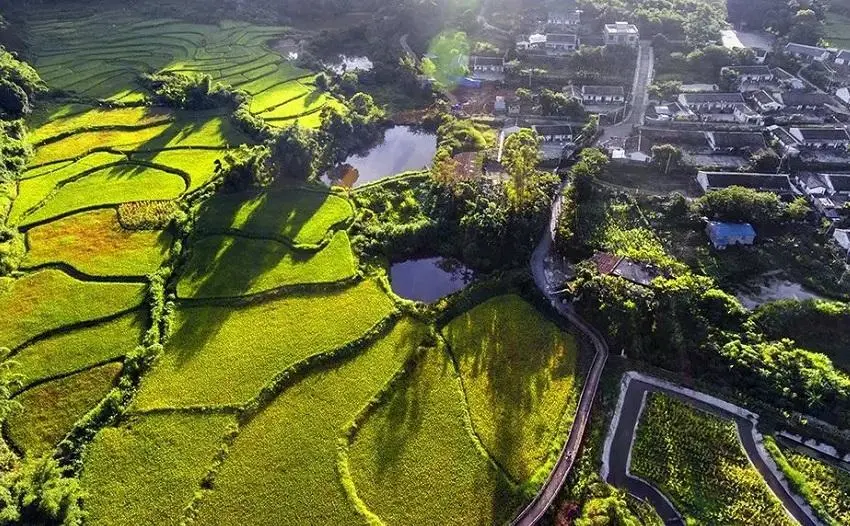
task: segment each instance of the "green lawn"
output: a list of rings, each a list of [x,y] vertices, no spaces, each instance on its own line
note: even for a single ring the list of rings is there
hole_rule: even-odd
[[[845,48],[850,48],[850,17],[837,13],[829,12],[825,19],[825,34],[824,38],[830,47]]]
[[[16,348],[31,339],[43,333],[85,321],[95,320],[138,306],[143,301],[144,285],[134,284],[101,283],[81,282],[58,270],[45,270],[23,276],[18,279],[0,278],[0,311],[4,313],[0,320],[0,347]]]
[[[517,295],[506,295],[491,299],[453,320],[443,332],[457,361],[470,408],[473,425],[485,446],[517,481],[529,480],[551,455],[556,455],[567,436],[565,428],[573,414],[565,410],[570,404],[574,387],[578,349],[575,338],[561,330]],[[549,470],[538,474],[537,481],[542,483]]]
[[[356,524],[363,523],[347,500],[336,471],[338,438],[345,426],[402,365],[406,358],[419,345],[426,330],[421,323],[404,319],[386,336],[354,358],[327,370],[318,371],[288,389],[241,431],[215,481],[215,489],[202,503],[198,519],[200,524]]]
[[[159,231],[125,231],[119,223],[117,213],[113,208],[78,214],[36,227],[26,232],[29,250],[23,262],[23,266],[34,266],[54,262],[64,262],[87,274],[102,276],[144,276],[157,270],[167,257],[172,241],[171,233]]]
[[[257,192],[219,195],[209,200],[199,215],[198,230],[205,233],[224,233],[239,231],[252,236],[288,240],[297,244],[312,245],[320,243],[330,229],[350,219],[354,212],[352,204],[345,198],[320,190],[288,188],[267,192]]]
[[[368,418],[357,434],[350,452],[349,465],[359,499],[386,524],[446,525],[451,524],[485,525],[501,524],[511,519],[522,501],[501,471],[476,447],[467,424],[462,389],[446,356],[438,351],[431,351],[412,373],[398,386],[387,402]]]
[[[677,399],[653,392],[648,397],[642,417],[638,425],[631,458],[631,472],[652,483],[668,497],[686,520],[698,524],[747,525],[757,524],[790,525],[794,523],[742,450],[734,423],[698,410]]]
[[[132,351],[141,342],[142,332],[148,327],[147,312],[140,310],[90,327],[77,329],[41,340],[21,349],[12,359],[18,364],[14,371],[25,375],[24,386],[46,379],[80,370],[90,366],[119,358]]]
[[[233,417],[218,415],[159,414],[134,417],[119,427],[102,429],[86,450],[81,478],[81,485],[87,493],[85,508],[88,513],[87,524],[108,526],[138,524],[178,524],[184,509],[200,486],[201,480],[212,464],[213,459],[229,427],[235,424]]]
[[[243,404],[253,398],[277,373],[310,356],[331,351],[362,336],[394,310],[393,304],[380,287],[373,281],[365,281],[359,285],[343,290],[282,298],[247,307],[209,306],[182,309],[178,312],[171,338],[162,357],[143,381],[134,405],[139,410],[172,407]]]
[[[71,430],[75,423],[100,402],[111,389],[122,367],[121,363],[111,363],[43,384],[26,391],[14,398],[21,404],[22,409],[7,420],[7,429],[12,442],[28,456],[38,456],[49,451]]]
[[[177,296],[187,298],[207,298],[232,297],[262,292],[289,285],[337,282],[355,276],[356,265],[347,233],[339,230],[328,245],[316,253],[294,250],[275,240],[259,240],[230,236],[212,236],[203,238],[193,243],[191,256],[184,273],[177,285]]]
[[[850,523],[850,472],[839,468],[832,464],[802,453],[792,448],[778,444],[769,436],[766,440],[766,448],[796,492],[805,499],[820,519],[830,526],[842,526]]]

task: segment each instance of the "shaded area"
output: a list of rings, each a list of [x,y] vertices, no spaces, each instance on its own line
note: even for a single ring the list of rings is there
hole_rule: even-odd
[[[348,502],[336,470],[338,439],[343,428],[400,367],[421,342],[428,327],[418,322],[403,318],[390,332],[354,357],[319,369],[285,390],[279,397],[242,429],[216,479],[214,489],[200,504],[198,522],[205,524],[359,524],[365,522]]]

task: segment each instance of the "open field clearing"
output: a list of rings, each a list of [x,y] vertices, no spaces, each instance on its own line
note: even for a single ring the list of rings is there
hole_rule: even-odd
[[[143,300],[144,286],[136,284],[97,283],[79,281],[58,270],[45,270],[30,274],[18,279],[0,278],[0,309],[4,314],[0,319],[0,346],[14,349],[31,339],[47,332],[85,321],[91,321],[137,307]]]
[[[10,417],[7,423],[9,436],[14,444],[29,456],[38,456],[49,451],[70,431],[74,424],[102,400],[111,389],[122,367],[121,363],[111,363],[33,387],[15,398],[22,406],[22,410]]]
[[[330,229],[349,220],[354,214],[353,204],[343,197],[321,190],[287,188],[264,192],[257,192],[215,196],[207,202],[200,213],[197,227],[200,232],[211,234],[223,234],[231,232],[240,232],[250,236],[289,241],[298,245],[315,245],[322,241]]]
[[[108,148],[115,150],[134,150],[148,144],[153,144],[156,139],[166,133],[174,125],[166,123],[135,130],[119,130],[113,129],[84,132],[78,133],[54,142],[46,143],[37,149],[30,165],[37,166],[64,160],[72,160],[96,151]]]
[[[159,268],[167,256],[172,242],[171,234],[160,231],[130,231],[123,229],[118,220],[118,214],[113,208],[74,215],[28,230],[27,235],[29,250],[22,265],[29,267],[58,262],[65,263],[88,275],[109,276],[145,276]]]
[[[306,98],[316,91],[316,87],[305,82],[297,80],[292,80],[285,83],[268,86],[256,86],[262,90],[256,93],[252,99],[250,110],[253,114],[260,114],[276,107],[302,98]]]
[[[653,484],[670,499],[686,520],[701,524],[744,525],[759,524],[790,525],[794,523],[742,450],[734,423],[701,411],[677,399],[652,392],[647,398],[646,405],[638,426],[631,458],[631,472]]]
[[[23,387],[39,381],[81,370],[93,365],[116,360],[130,352],[141,342],[142,333],[148,324],[146,312],[139,310],[90,327],[76,329],[41,340],[23,348],[11,358],[18,364],[14,371],[25,376]]]
[[[327,246],[315,253],[295,250],[275,240],[260,240],[229,236],[212,236],[200,239],[193,244],[191,257],[184,273],[177,285],[178,298],[213,298],[232,297],[257,293],[289,285],[337,282],[355,276],[356,265],[348,236],[343,230],[336,233]]]
[[[844,15],[839,13],[829,12],[825,19],[825,34],[824,38],[828,43],[830,47],[842,48],[846,48],[850,47],[850,17]]]
[[[449,359],[442,352],[435,350],[425,355],[414,371],[398,384],[388,400],[368,418],[356,435],[350,451],[350,469],[358,496],[372,512],[387,524],[500,524],[510,519],[522,500],[504,475],[474,442],[466,418],[462,390]]]
[[[21,226],[27,226],[80,211],[135,201],[177,199],[186,189],[186,183],[180,176],[160,170],[136,165],[125,164],[92,173],[75,181],[67,183],[58,188],[41,206],[33,209],[21,222]]]
[[[561,330],[518,296],[506,295],[491,299],[455,319],[446,326],[443,332],[458,365],[469,406],[473,425],[484,445],[515,480],[526,481],[544,464],[550,454],[557,454],[566,435],[564,418],[572,418],[566,408],[575,378],[578,349],[576,339]],[[540,473],[540,483],[548,473]]]
[[[173,407],[240,405],[252,398],[281,371],[306,358],[331,351],[362,336],[394,310],[393,304],[376,282],[366,281],[353,287],[342,290],[282,298],[247,307],[209,306],[180,309],[165,353],[144,380],[134,405],[137,410]]]
[[[106,109],[97,108],[81,113],[70,114],[73,109],[64,110],[60,107],[48,107],[41,111],[53,116],[40,126],[34,129],[30,136],[30,140],[35,144],[39,144],[48,139],[83,130],[100,129],[112,127],[141,127],[164,123],[174,119],[173,112],[163,108],[137,107]],[[65,117],[60,117],[65,112],[70,113]]]
[[[87,523],[95,525],[164,524],[179,524],[184,509],[200,486],[202,479],[211,466],[213,459],[229,428],[235,424],[234,417],[219,415],[158,414],[133,417],[119,427],[103,429],[87,449],[81,479],[82,486],[89,493],[84,505],[88,513]]]
[[[317,128],[321,126],[321,112],[320,109],[304,115],[282,119],[268,119],[268,123],[272,126],[279,128],[284,128],[296,124],[302,127],[311,128]]]
[[[850,525],[850,473],[822,460],[804,454],[771,439],[766,439],[766,448],[797,493],[803,497],[822,521],[830,526]]]
[[[426,326],[404,318],[384,337],[352,358],[334,367],[317,370],[285,391],[241,431],[216,478],[214,490],[202,501],[199,512],[199,523],[204,524],[357,524],[363,522],[347,499],[337,472],[337,439],[348,423],[369,400],[392,376],[422,341]]]

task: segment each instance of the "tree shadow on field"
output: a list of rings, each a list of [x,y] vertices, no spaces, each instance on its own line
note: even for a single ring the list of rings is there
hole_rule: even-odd
[[[524,300],[516,299],[477,307],[476,310],[465,313],[446,329],[451,348],[463,380],[474,423],[490,421],[491,433],[478,429],[485,446],[512,478],[520,482],[530,479],[538,465],[527,465],[516,460],[529,458],[527,449],[538,446],[543,452],[548,451],[547,427],[543,423],[532,425],[534,413],[542,409],[541,403],[547,395],[568,397],[569,393],[548,393],[554,381],[573,374],[573,368],[569,350],[557,331],[546,330],[542,325],[549,322]],[[505,503],[494,502],[494,507]]]
[[[181,270],[180,280],[197,282],[191,297],[185,300],[216,298],[224,301],[241,298],[251,293],[252,285],[267,272],[274,268],[287,254],[292,254],[299,263],[314,255],[306,250],[295,255],[285,244],[272,239],[271,233],[299,231],[316,212],[329,194],[317,203],[311,201],[307,206],[296,200],[285,200],[285,193],[295,189],[276,189],[272,190],[255,190],[231,194],[217,194],[200,209],[195,233],[189,242],[187,263]],[[178,363],[186,363],[214,337],[235,310],[251,307],[224,305],[199,308],[187,308],[183,324],[174,333],[170,346],[178,355]],[[245,250],[256,245],[241,242],[230,230],[247,233],[261,242],[266,237],[267,250]],[[200,225],[213,225],[202,233],[197,231]],[[243,206],[248,208],[248,214],[239,214]],[[263,308],[267,310],[274,308],[267,304]],[[262,325],[251,329],[263,330]],[[274,312],[266,312],[270,316],[275,316]],[[266,232],[265,237],[256,232]]]

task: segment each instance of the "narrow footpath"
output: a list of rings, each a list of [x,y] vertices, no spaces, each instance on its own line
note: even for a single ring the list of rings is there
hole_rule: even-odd
[[[625,393],[621,393],[620,403],[612,423],[613,435],[609,434],[603,453],[603,475],[609,483],[652,505],[667,525],[684,526],[684,520],[670,501],[652,485],[630,474],[629,468],[633,439],[642,408],[644,397],[647,393],[660,392],[680,399],[696,408],[735,422],[742,447],[750,461],[793,519],[805,526],[815,526],[820,524],[796,497],[787,489],[768,465],[756,441],[755,414],[746,414],[734,410],[730,403],[725,408],[716,403],[707,403],[712,397],[698,393],[691,394],[685,390],[667,387],[663,381],[646,382],[637,378],[629,378]]]

